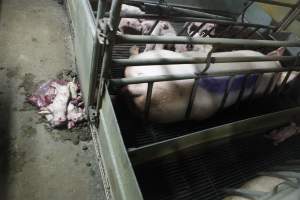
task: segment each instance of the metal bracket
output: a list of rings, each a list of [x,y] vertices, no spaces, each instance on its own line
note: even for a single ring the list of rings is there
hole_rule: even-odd
[[[97,121],[98,114],[97,110],[93,107],[90,106],[88,109],[88,114],[90,122],[95,124]]]

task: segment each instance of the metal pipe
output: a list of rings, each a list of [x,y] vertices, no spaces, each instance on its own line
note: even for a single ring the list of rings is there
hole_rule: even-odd
[[[232,20],[232,18],[207,13],[193,10],[184,8],[175,7],[167,5],[154,3],[147,3],[143,4],[147,7],[150,7],[151,10],[151,6],[154,10],[155,8],[159,8],[163,11],[162,12],[170,13],[170,11],[174,11],[178,13],[182,14],[186,16],[198,17],[202,17],[215,19]]]
[[[276,73],[272,74],[272,75],[270,79],[264,92],[263,96],[266,96],[271,92],[272,86],[274,82],[275,76],[276,78],[277,73]]]
[[[208,58],[206,57],[187,57],[185,58],[141,58],[119,59],[113,59],[113,61],[112,61],[115,65],[134,66],[158,65],[162,65],[183,64],[198,64],[207,63]],[[277,61],[292,61],[298,58],[296,57],[298,56],[249,56],[247,57],[211,57],[211,63],[222,63],[243,62],[256,62]]]
[[[135,165],[140,164],[169,155],[173,153],[178,153],[190,148],[203,144],[210,142],[227,138],[231,138],[235,136],[241,135],[245,135],[245,129],[249,133],[256,133],[259,131],[265,131],[270,129],[275,126],[282,125],[290,121],[294,116],[296,114],[300,112],[300,107],[293,108],[281,111],[267,114],[229,123],[215,127],[185,135],[155,143],[136,148],[131,148],[128,152],[132,162]]]
[[[201,78],[196,78],[194,81],[191,92],[188,104],[185,115],[185,119],[189,119],[190,117],[194,102],[196,94],[197,89],[198,87],[198,83],[200,79]]]
[[[274,5],[279,6],[292,8],[296,5],[290,3],[282,2],[271,0],[251,0],[249,1],[261,3]]]
[[[237,22],[228,20],[214,19],[205,18],[195,17],[180,17],[172,15],[168,16],[162,15],[161,16],[156,14],[121,14],[120,18],[135,18],[150,19],[154,19],[154,20],[159,18],[161,20],[166,20],[176,22],[198,22],[213,23],[225,25],[243,26],[252,27],[267,28],[271,29],[275,29],[276,27],[277,26],[268,25],[270,26],[265,25],[248,23]]]
[[[287,72],[287,73],[283,81],[278,90],[277,95],[279,95],[283,90],[286,85],[287,82],[292,72],[291,71]]]
[[[222,100],[218,109],[218,112],[222,110],[224,107],[226,103],[227,98],[229,94],[233,81],[233,80],[235,76],[231,76],[227,82],[226,84],[226,88],[224,92],[224,94]]]
[[[236,101],[236,108],[239,108],[241,100],[242,100],[245,90],[246,84],[250,75],[251,74],[246,74],[242,82],[241,89],[240,89],[238,97]]]
[[[148,85],[146,98],[144,111],[144,115],[145,119],[148,119],[150,110],[151,101],[153,88],[153,84],[154,84],[153,82],[149,82]]]
[[[91,71],[89,75],[90,76],[89,89],[88,95],[89,95],[88,101],[88,105],[93,105],[96,103],[94,98],[96,97],[96,93],[95,89],[96,89],[97,76],[94,75],[97,73],[97,69],[99,68],[99,64],[102,62],[101,58],[103,57],[99,56],[103,53],[101,47],[101,46],[97,36],[94,40],[93,43],[92,62],[92,64]],[[99,28],[100,19],[104,17],[106,5],[106,0],[99,0],[98,3],[98,7],[96,17],[96,31],[95,36],[99,35]]]
[[[259,83],[260,84],[263,77],[263,73],[260,73],[256,79],[255,84],[252,90],[248,99],[248,104],[251,104],[253,99],[256,92],[259,87]]]
[[[139,77],[129,78],[111,79],[110,82],[115,85],[121,86],[131,84],[147,83],[151,82],[155,82],[170,81],[179,80],[194,79],[200,77],[200,78],[211,77],[231,76],[241,74],[245,74],[266,73],[278,72],[295,71],[300,71],[300,70],[299,66],[298,68],[291,68],[287,69],[283,68],[272,68],[264,69],[238,70],[225,71],[211,72],[207,72],[204,74],[198,75],[200,74],[185,74],[167,75],[151,76]]]
[[[119,23],[120,19],[120,14],[121,10],[122,0],[112,0],[110,12],[109,22],[105,28],[105,34],[107,38],[108,42],[106,43],[105,41],[104,45],[105,45],[103,58],[102,63],[102,67],[99,86],[97,98],[96,108],[97,112],[100,108],[102,103],[102,96],[104,89],[105,82],[106,78],[110,77],[111,69],[110,71],[112,56],[112,51],[113,45],[115,42],[115,38]]]
[[[296,4],[295,5],[281,21],[277,27],[276,32],[280,32],[286,30],[291,23],[299,16],[300,12],[300,0],[298,0]]]
[[[183,36],[156,36],[134,35],[130,35],[124,34],[126,35],[117,34],[117,43],[123,43],[146,44],[144,43],[153,44],[210,44],[222,46],[244,46],[251,47],[249,46],[256,47],[300,47],[300,40],[291,42],[292,41],[282,41],[260,40],[239,39],[219,38],[194,38]]]

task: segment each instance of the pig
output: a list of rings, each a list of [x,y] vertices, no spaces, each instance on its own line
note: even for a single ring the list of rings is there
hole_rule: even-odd
[[[200,28],[200,25],[201,27],[203,23],[199,22],[193,22],[188,26],[187,31],[188,36],[190,36],[194,38],[204,37],[208,38],[215,35],[215,32],[216,24],[211,23],[207,23]],[[194,51],[198,51],[207,53],[211,51],[213,47],[212,48],[212,45],[192,44],[192,45],[188,45],[187,49]],[[210,33],[210,34],[207,33],[211,32]],[[211,30],[213,31],[210,31]]]
[[[266,192],[272,192],[276,186],[283,183],[285,180],[280,178],[269,176],[259,176],[249,181],[242,186],[241,189],[250,190],[248,191]],[[224,200],[251,200],[251,199],[238,196],[229,196],[223,199]]]
[[[148,119],[160,123],[167,123],[181,121],[187,118],[185,115],[194,82],[194,79],[180,80],[157,82],[154,83],[152,93]],[[226,86],[229,82],[229,77],[209,77],[199,79],[197,83],[196,91],[194,100],[189,118],[191,120],[203,120],[209,118],[217,112],[221,104],[225,92]],[[125,78],[158,76],[165,75],[198,74],[205,68],[206,64],[188,64],[176,65],[171,65],[137,66],[125,67]],[[280,62],[275,61],[268,62],[230,63],[220,63],[212,64],[208,71],[210,72],[219,71],[225,71],[235,69],[246,70],[264,68],[281,68]],[[140,113],[144,112],[147,90],[147,82],[140,84],[132,84],[127,86],[122,90],[132,97],[135,106]],[[148,58],[185,58],[193,55],[193,51],[188,55],[166,50],[155,50],[133,55],[130,58]],[[237,101],[243,80],[245,79],[245,75],[238,75],[231,79],[231,88],[224,106],[225,108],[231,106]],[[254,56],[266,56],[260,52],[248,50],[241,50],[237,51],[212,53],[214,57],[231,57]],[[265,93],[269,82],[274,74],[272,73],[266,73],[260,78],[260,83],[255,92],[254,96],[258,97]],[[249,97],[257,80],[257,75],[250,75],[247,80],[243,96],[239,99],[243,100]],[[274,90],[276,83],[280,78],[281,74],[277,74],[274,78],[274,83],[270,88],[270,92]],[[268,55],[282,55],[285,49],[280,48]],[[195,52],[198,57],[204,57],[207,55],[202,52]]]
[[[65,85],[61,85],[55,82],[53,82],[52,87],[55,88],[56,92],[56,96],[53,100],[53,102],[46,107],[42,107],[40,112],[39,113],[43,115],[44,115],[49,122],[52,127],[56,127],[66,123],[67,120],[66,115],[68,102],[69,102],[71,95],[70,96],[69,84]]]
[[[142,26],[141,24],[142,20],[134,18],[122,18],[120,21],[119,25],[118,27],[121,32],[121,33],[126,34],[138,34],[136,35],[142,34]],[[137,7],[124,4],[122,4],[121,10],[121,14],[146,14],[141,9]]]
[[[67,108],[67,115],[68,125],[67,123],[68,129],[75,127],[76,123],[82,122],[82,121],[86,120],[87,116],[86,116],[84,108],[78,107],[73,104],[74,103],[69,103],[68,107]]]
[[[291,122],[290,125],[282,127],[281,128],[272,130],[269,134],[265,135],[265,137],[272,140],[274,145],[277,145],[283,142],[289,138],[300,133],[300,127],[295,124],[297,123]]]
[[[151,35],[156,36],[176,36],[177,34],[174,28],[170,22],[166,21],[160,21],[156,26],[151,34]],[[157,50],[162,49],[173,50],[177,52],[183,52],[187,51],[186,45],[184,44],[146,44],[146,48],[145,48],[144,52],[152,50]],[[148,34],[155,22],[150,20],[146,20],[142,22],[142,31],[144,34]]]

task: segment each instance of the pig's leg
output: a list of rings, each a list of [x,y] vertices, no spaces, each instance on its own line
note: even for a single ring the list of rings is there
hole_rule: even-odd
[[[276,130],[274,130],[269,134],[265,136],[267,138],[273,140],[274,145],[278,145],[279,143],[283,142],[287,139],[293,136],[293,135],[297,135],[299,133],[300,129],[295,123],[291,123],[290,125]]]

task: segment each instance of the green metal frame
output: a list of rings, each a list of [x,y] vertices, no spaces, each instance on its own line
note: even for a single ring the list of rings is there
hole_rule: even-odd
[[[125,200],[142,200],[143,198],[132,167],[132,163],[137,164],[145,162],[165,156],[192,147],[216,140],[232,137],[244,133],[246,128],[249,132],[270,128],[276,125],[286,123],[293,117],[295,113],[300,111],[299,107],[235,122],[184,136],[126,151],[107,88],[107,84],[110,77],[110,70],[112,60],[111,55],[112,46],[117,42],[155,43],[156,42],[167,43],[171,42],[207,44],[220,45],[231,45],[270,46],[274,47],[279,45],[292,46],[300,46],[298,41],[293,44],[289,42],[276,42],[264,41],[242,40],[214,39],[196,40],[183,37],[170,38],[166,38],[146,36],[140,37],[124,35],[117,35],[116,32],[119,19],[121,0],[113,0],[108,22],[104,22],[103,18],[105,14],[104,8],[106,0],[100,0],[96,19],[93,18],[93,13],[90,8],[87,0],[68,0],[67,5],[73,25],[75,38],[74,43],[81,86],[84,94],[85,103],[89,106],[91,125],[90,125],[101,172],[104,181],[108,199]],[[201,21],[201,18],[186,17],[178,18],[174,17],[174,20]],[[222,23],[239,25],[238,23],[217,19],[202,19],[205,21],[218,21]],[[170,60],[173,62],[207,62],[207,60]],[[276,27],[270,26],[263,27],[258,25],[249,25],[258,29],[263,28],[274,30]],[[102,67],[100,79],[97,79],[97,68]],[[188,7],[183,6],[177,8],[184,12]],[[133,62],[128,60],[113,60],[116,62]],[[293,15],[288,18],[289,20],[295,15],[296,9],[294,9]],[[156,77],[151,81],[156,81],[160,77]],[[198,14],[193,12],[197,16],[204,16]],[[155,15],[149,16],[151,18],[155,18]],[[278,59],[290,59],[288,58],[275,58]],[[151,62],[162,62],[160,60]]]

